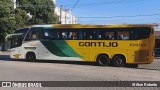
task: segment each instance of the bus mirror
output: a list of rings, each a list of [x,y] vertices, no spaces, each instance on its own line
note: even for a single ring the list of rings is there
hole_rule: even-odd
[[[6,51],[11,48],[11,37],[6,37],[4,42],[3,40],[2,46],[2,49],[0,50],[5,51]]]

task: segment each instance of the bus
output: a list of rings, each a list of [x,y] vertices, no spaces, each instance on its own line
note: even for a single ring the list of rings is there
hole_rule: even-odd
[[[13,47],[8,50],[11,52],[10,57],[13,59],[26,59],[27,61],[44,60],[60,60],[77,61],[96,62],[98,65],[103,66],[113,65],[117,67],[122,67],[126,65],[129,65],[133,67],[138,67],[138,64],[149,64],[153,62],[154,58],[155,34],[154,29],[154,25],[150,24],[132,24],[110,25],[83,25],[77,24],[73,25],[67,24],[69,25],[52,24],[54,25],[34,25],[30,27],[30,28],[23,39],[21,43],[18,44],[19,39],[22,39],[21,34],[22,36],[22,33],[15,35],[14,36],[12,46]],[[17,39],[14,37],[18,37]]]

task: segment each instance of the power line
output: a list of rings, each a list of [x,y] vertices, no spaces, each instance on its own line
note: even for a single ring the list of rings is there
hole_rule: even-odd
[[[91,3],[79,4],[76,5],[77,8],[86,7],[97,6],[102,5],[115,4],[124,3],[128,3],[137,2],[136,0],[129,0],[131,1],[127,0],[120,0],[118,1],[107,2],[103,2],[97,3],[98,2],[94,3]],[[64,7],[70,7],[72,5],[64,5]],[[140,1],[147,1],[145,0],[139,0],[138,3]]]
[[[79,18],[125,18],[130,17],[128,18],[133,17],[145,17],[156,16],[160,16],[160,13],[156,13],[158,14],[149,14],[137,15],[125,16],[110,16],[106,17],[102,16],[94,17],[76,17]],[[63,16],[62,18],[64,18]],[[69,17],[68,16],[68,18],[69,18]]]
[[[98,3],[99,2],[92,3],[88,3],[78,4],[75,6],[79,8],[82,7],[86,7],[93,6],[104,5],[108,4],[121,3],[128,3],[123,1],[127,1],[125,0],[119,0],[121,1],[117,1],[107,2],[100,2]],[[64,7],[71,7],[73,5],[69,4],[71,5],[64,5]],[[134,0],[131,1],[133,2]]]
[[[135,2],[135,0],[128,1],[126,2],[126,0],[121,0],[119,1],[106,2],[96,3],[84,4],[77,5],[78,8],[83,7],[85,7],[96,6],[103,5],[114,4],[125,3]]]
[[[73,10],[79,2],[81,0],[77,0],[77,1],[72,8],[71,11],[73,11]]]

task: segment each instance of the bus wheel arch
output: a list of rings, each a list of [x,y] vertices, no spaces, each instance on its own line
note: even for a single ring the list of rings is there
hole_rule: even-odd
[[[100,66],[108,66],[110,63],[109,55],[104,53],[100,53],[102,54],[97,55],[96,59],[96,63]]]
[[[118,54],[114,55],[111,61],[112,65],[118,67],[122,67],[126,65],[126,59],[125,55],[121,54]]]
[[[27,52],[26,55],[26,60],[30,62],[36,61],[36,54],[33,52]]]

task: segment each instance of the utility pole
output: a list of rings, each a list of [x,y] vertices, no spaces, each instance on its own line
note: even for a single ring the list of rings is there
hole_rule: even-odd
[[[60,21],[59,21],[61,25],[62,23],[62,6],[61,4],[60,11]]]

